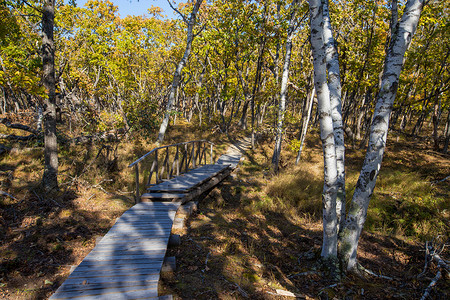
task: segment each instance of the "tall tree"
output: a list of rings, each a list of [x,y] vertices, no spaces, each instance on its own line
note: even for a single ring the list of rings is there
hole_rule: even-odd
[[[165,113],[164,112],[164,117],[159,130],[157,141],[161,144],[164,139],[164,136],[168,126],[173,104],[174,104],[176,95],[176,90],[180,84],[182,71],[187,61],[191,51],[192,47],[192,42],[194,38],[194,27],[196,23],[196,18],[201,4],[203,0],[196,0],[188,21],[185,16],[180,13],[183,19],[187,24],[187,35],[186,46],[184,54],[177,66],[174,74]],[[168,1],[170,5],[170,1]]]
[[[335,146],[337,176],[336,189],[337,187],[336,200],[336,212],[338,220],[338,233],[344,220],[345,214],[345,151],[344,136],[342,116],[341,91],[341,84],[337,46],[335,39],[334,40],[328,6],[328,0],[323,0],[323,36],[326,56],[326,60],[328,75],[328,85],[330,93],[331,117],[332,117]]]
[[[337,186],[337,171],[336,150],[333,125],[333,121],[331,115],[330,91],[327,83],[326,52],[324,37],[324,14],[324,1],[318,0],[310,0],[311,49],[312,50],[314,71],[314,81],[318,102],[318,106],[320,125],[320,136],[322,143],[324,162],[324,184],[322,196],[323,208],[323,238],[322,251],[321,255],[324,259],[337,258],[337,221],[336,208]]]
[[[43,84],[47,93],[44,103],[44,141],[45,145],[44,152],[44,172],[42,182],[44,188],[48,191],[58,188],[57,176],[58,170],[58,147],[56,131],[56,106],[55,83],[55,52],[53,36],[54,26],[55,0],[45,0],[43,7],[42,24],[42,47],[41,51],[43,66]]]
[[[294,0],[291,5],[291,17],[289,21],[288,33],[287,34],[285,49],[285,57],[284,61],[281,85],[280,98],[278,113],[278,121],[276,131],[276,139],[272,159],[272,163],[274,171],[278,172],[279,163],[281,152],[282,137],[284,120],[286,109],[287,87],[288,87],[289,71],[291,59],[292,46],[292,42],[295,31],[295,19],[298,8],[298,0]]]
[[[358,242],[366,219],[368,206],[372,195],[383,158],[389,126],[389,120],[392,110],[398,87],[399,79],[404,60],[405,53],[409,46],[416,31],[421,13],[425,4],[425,0],[408,0],[405,6],[402,17],[392,38],[386,55],[380,88],[372,121],[368,146],[365,158],[355,190],[350,204],[342,233],[340,237],[339,248],[339,254],[346,270],[352,270],[357,267],[357,263],[356,259]]]
[[[371,126],[369,141],[365,159],[345,221],[342,225],[338,239],[338,227],[340,222],[337,210],[337,194],[345,191],[338,183],[338,163],[337,154],[339,135],[343,133],[336,132],[343,126],[338,123],[341,113],[338,108],[335,112],[338,117],[332,118],[333,110],[330,92],[335,89],[333,79],[337,79],[339,72],[332,64],[332,59],[337,60],[337,54],[327,45],[332,38],[332,33],[329,26],[327,0],[310,0],[311,44],[313,56],[315,87],[317,91],[319,116],[320,120],[320,134],[323,146],[324,164],[323,215],[323,225],[324,229],[322,251],[321,256],[326,259],[335,257],[339,255],[344,270],[355,270],[357,266],[357,249],[359,238],[365,222],[369,203],[381,165],[386,144],[390,115],[392,111],[405,54],[415,33],[425,0],[410,0],[406,3],[403,14],[390,41],[385,60],[381,82]],[[344,211],[341,207],[341,214],[344,215]]]

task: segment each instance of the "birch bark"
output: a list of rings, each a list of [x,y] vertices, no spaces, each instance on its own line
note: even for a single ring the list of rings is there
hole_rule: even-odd
[[[325,47],[328,76],[328,87],[330,92],[331,114],[333,125],[336,159],[337,177],[336,212],[338,223],[338,233],[345,220],[345,154],[344,135],[342,117],[341,90],[341,84],[339,66],[339,60],[336,42],[333,36],[328,7],[328,0],[323,0],[323,36]]]
[[[377,177],[383,157],[389,125],[389,120],[398,87],[399,78],[404,59],[404,55],[411,42],[413,36],[416,30],[418,23],[424,4],[424,0],[408,0],[405,6],[404,12],[389,46],[385,61],[380,90],[377,97],[377,101],[371,125],[369,143],[365,158],[345,222],[339,241],[339,253],[343,266],[347,270],[355,270],[356,264],[357,248],[359,239],[366,217],[370,198],[373,192]]]
[[[300,139],[300,146],[296,159],[296,166],[299,162],[301,157],[302,150],[304,146],[304,143],[306,136],[309,123],[315,94],[315,89],[314,87],[309,100],[309,101],[306,106],[307,108],[307,113],[303,121],[302,131]]]
[[[288,32],[286,40],[286,49],[282,77],[281,86],[279,107],[278,112],[278,120],[276,132],[276,139],[272,161],[274,172],[278,173],[281,150],[282,138],[283,126],[286,108],[286,102],[288,81],[292,47],[292,40],[294,35],[295,27],[295,18],[298,4],[298,0],[294,0],[291,5],[292,9],[291,16],[289,22]]]
[[[335,144],[333,128],[333,121],[331,115],[331,111],[330,94],[327,82],[326,60],[325,45],[323,38],[323,6],[321,0],[309,0],[310,10],[311,46],[313,56],[314,76],[314,80],[318,103],[318,109],[320,124],[320,137],[322,141],[324,160],[324,185],[322,197],[323,205],[323,240],[321,257],[325,258],[337,257],[337,220],[336,212],[337,174]]]
[[[194,38],[193,30],[196,22],[196,17],[199,10],[201,4],[203,0],[197,0],[194,5],[193,9],[188,21],[187,38],[186,46],[184,54],[182,58],[178,64],[174,74],[168,101],[166,107],[166,109],[163,120],[160,127],[157,140],[160,144],[164,140],[164,136],[168,126],[172,107],[175,101],[176,91],[180,83],[181,79],[182,70],[186,64],[192,48],[192,42]]]

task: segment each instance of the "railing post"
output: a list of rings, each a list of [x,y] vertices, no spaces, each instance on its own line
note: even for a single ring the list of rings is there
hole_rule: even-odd
[[[156,174],[155,179],[156,180],[155,183],[158,184],[159,182],[159,173],[158,156],[158,150],[155,150],[155,160],[156,162],[155,167],[156,171],[155,169],[155,176]]]
[[[213,164],[213,144],[210,144],[210,163]]]
[[[184,162],[184,172],[187,172],[188,171],[188,167],[190,160],[188,156],[188,144],[186,144],[188,143],[184,144],[184,153],[186,157],[186,160]]]
[[[192,156],[191,156],[193,163],[193,167],[195,170],[196,166],[196,162],[195,147],[195,142],[193,142],[192,145]]]
[[[176,149],[176,162],[177,172],[177,176],[179,176],[180,172],[179,156],[179,147],[177,144]]]
[[[166,173],[167,171],[167,178],[169,181],[170,177],[170,164],[169,160],[170,162],[169,155],[169,147],[166,148],[166,153],[165,164],[167,169]]]
[[[206,164],[207,160],[207,155],[206,148],[207,144],[206,141],[202,144],[204,145],[203,150],[203,154],[202,154],[204,158],[204,163],[206,166],[207,162]]]
[[[140,197],[139,180],[139,171],[138,164],[139,163],[135,164],[135,175],[136,185],[136,189],[135,202],[136,204],[140,202]]]
[[[146,189],[154,184],[152,184],[152,179],[154,173],[155,175],[155,184],[159,184],[165,179],[164,174],[166,170],[167,179],[170,180],[173,175],[175,167],[176,169],[176,176],[178,176],[182,173],[189,172],[190,169],[194,169],[203,164],[207,165],[207,143],[210,143],[210,161],[213,165],[213,143],[205,140],[195,140],[197,141],[192,141],[174,144],[172,145],[159,147],[152,150],[141,157],[128,166],[130,168],[134,166],[135,170],[136,189],[135,194],[135,202],[139,204],[141,195],[140,190],[140,177],[139,172],[143,172],[143,184]],[[146,158],[150,158],[154,153],[154,157],[148,179],[145,176],[145,172],[147,165],[142,165],[139,171],[139,163],[143,161]],[[162,169],[159,168],[159,160],[158,151],[165,148],[166,150],[164,158],[162,156]],[[170,153],[169,148],[174,146],[176,147],[174,158],[172,164],[170,161]],[[183,156],[180,163],[180,156],[181,152]],[[184,145],[184,149],[180,146]],[[189,147],[193,147],[190,150]]]

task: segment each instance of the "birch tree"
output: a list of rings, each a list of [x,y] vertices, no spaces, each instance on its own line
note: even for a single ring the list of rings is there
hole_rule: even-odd
[[[169,95],[169,98],[166,106],[166,110],[164,114],[163,120],[160,126],[157,140],[160,144],[164,140],[164,136],[168,126],[172,107],[175,101],[177,87],[180,85],[182,71],[187,61],[191,51],[192,47],[192,42],[194,38],[194,34],[193,30],[196,23],[196,18],[201,4],[203,0],[197,0],[194,5],[193,9],[188,20],[180,13],[184,21],[188,25],[187,32],[187,38],[185,51],[183,56],[179,62],[176,68],[173,78]],[[178,12],[179,11],[172,7],[174,9]],[[171,6],[170,1],[168,1]]]
[[[389,121],[397,91],[400,73],[404,62],[405,53],[409,46],[413,36],[416,31],[420,16],[424,6],[425,0],[408,0],[405,6],[403,14],[393,35],[386,55],[379,93],[378,94],[370,131],[369,143],[364,161],[343,228],[339,243],[339,254],[343,263],[343,267],[347,270],[353,270],[357,267],[357,263],[356,259],[358,242],[367,216],[367,211],[381,165],[384,153],[389,125]]]
[[[371,198],[383,157],[389,125],[389,121],[398,87],[400,74],[404,61],[404,55],[410,44],[417,27],[424,4],[424,0],[411,0],[407,1],[402,17],[393,33],[387,52],[375,109],[370,130],[369,143],[361,171],[345,221],[341,221],[345,213],[344,208],[337,205],[337,200],[345,195],[345,187],[340,180],[344,180],[344,149],[342,129],[342,114],[340,110],[340,91],[339,68],[337,54],[329,20],[327,0],[310,0],[311,43],[314,67],[314,80],[317,93],[320,122],[320,134],[323,146],[324,164],[323,215],[323,233],[322,258],[332,258],[338,254],[344,270],[349,271],[356,270],[357,264],[356,260],[358,243],[366,218],[368,206]],[[398,11],[393,7],[393,14]],[[337,239],[338,229],[341,233]]]
[[[309,0],[310,10],[311,48],[313,57],[314,75],[314,84],[317,96],[320,125],[320,138],[322,142],[324,161],[324,184],[322,196],[323,208],[323,239],[321,257],[325,259],[337,257],[337,223],[336,208],[337,186],[337,176],[336,150],[333,126],[333,121],[331,115],[330,91],[327,82],[326,55],[323,31],[323,2],[320,0]]]
[[[287,89],[288,85],[289,74],[289,70],[291,58],[292,46],[292,40],[294,35],[295,29],[295,19],[296,13],[298,9],[298,0],[294,0],[291,5],[292,9],[291,16],[289,23],[288,32],[286,40],[286,49],[282,77],[281,86],[279,107],[278,112],[278,121],[276,131],[276,138],[273,156],[272,159],[272,164],[275,172],[278,172],[278,168],[281,152],[283,126],[286,108]]]
[[[326,55],[326,59],[328,75],[328,87],[330,91],[330,97],[331,113],[335,143],[337,177],[336,212],[338,220],[338,233],[344,220],[345,214],[345,152],[344,137],[342,117],[341,90],[341,85],[338,54],[336,42],[333,36],[328,6],[328,0],[323,0],[323,36]]]

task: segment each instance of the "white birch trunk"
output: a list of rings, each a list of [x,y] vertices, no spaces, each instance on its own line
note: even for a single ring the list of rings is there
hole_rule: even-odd
[[[313,56],[314,74],[314,80],[318,101],[318,108],[320,123],[320,136],[322,143],[324,158],[324,185],[322,197],[323,205],[323,240],[321,257],[325,258],[337,257],[337,229],[336,206],[336,192],[337,174],[335,146],[333,128],[333,121],[331,115],[331,110],[330,95],[327,83],[327,77],[325,45],[323,39],[323,7],[320,0],[309,0],[310,9],[311,35],[311,47]]]
[[[279,168],[279,162],[281,153],[282,137],[284,120],[286,109],[286,98],[289,75],[290,62],[292,49],[292,40],[294,35],[295,23],[295,17],[297,9],[298,0],[294,0],[291,5],[292,9],[291,16],[289,23],[288,32],[286,40],[286,50],[283,68],[280,96],[280,100],[278,114],[278,121],[276,133],[276,140],[272,160],[272,164],[275,172],[277,173]]]
[[[328,77],[328,87],[330,92],[331,114],[333,125],[335,147],[337,175],[337,188],[336,211],[338,222],[338,233],[345,220],[345,152],[344,135],[342,117],[341,90],[341,84],[339,66],[339,60],[336,42],[333,36],[330,19],[328,5],[328,0],[323,0],[323,35],[325,46]]]
[[[370,131],[369,143],[364,162],[350,206],[348,212],[344,227],[341,234],[339,244],[339,254],[346,270],[350,270],[355,269],[356,265],[357,248],[360,235],[366,218],[369,202],[375,186],[376,180],[381,164],[386,144],[386,140],[389,126],[389,120],[398,87],[399,78],[404,59],[404,55],[410,44],[412,38],[416,30],[420,15],[424,5],[424,0],[409,0],[406,4],[402,18],[399,23],[397,31],[393,37],[386,56],[380,91],[377,97],[377,101]]]
[[[195,25],[196,20],[196,16],[203,0],[197,0],[194,6],[191,14],[189,20],[188,24],[187,41],[185,51],[183,56],[176,68],[173,79],[164,117],[159,130],[157,141],[160,143],[164,140],[164,136],[168,126],[172,107],[175,101],[176,91],[180,83],[181,79],[182,70],[186,64],[192,48],[192,42],[194,38],[193,30]]]
[[[305,119],[304,117],[302,131],[300,141],[300,147],[297,156],[296,161],[296,165],[299,163],[304,145],[304,143],[306,136],[309,123],[314,100],[315,92],[315,87],[314,87],[309,100],[307,107],[307,115]]]

